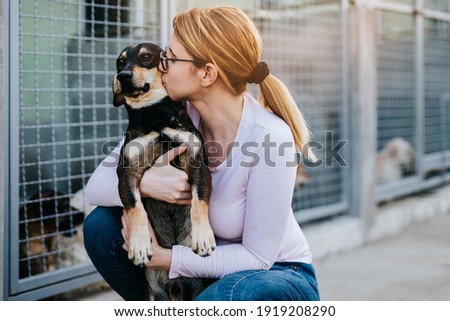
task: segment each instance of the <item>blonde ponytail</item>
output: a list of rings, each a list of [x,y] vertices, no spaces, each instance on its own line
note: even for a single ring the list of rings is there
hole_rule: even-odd
[[[291,129],[297,150],[302,153],[303,156],[314,162],[318,160],[317,159],[313,152],[309,150],[308,145],[311,136],[305,120],[301,112],[287,88],[279,79],[272,75],[268,75],[262,83],[260,83],[260,94],[259,101],[263,106],[285,121]]]

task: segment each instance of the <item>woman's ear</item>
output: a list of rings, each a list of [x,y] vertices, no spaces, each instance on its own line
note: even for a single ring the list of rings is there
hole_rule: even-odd
[[[201,77],[201,84],[203,87],[207,87],[211,85],[215,82],[218,77],[218,71],[217,67],[213,64],[208,62],[205,66],[199,69],[199,73]]]

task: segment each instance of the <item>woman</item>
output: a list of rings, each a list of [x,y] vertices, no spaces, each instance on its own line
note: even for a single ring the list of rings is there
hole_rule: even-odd
[[[296,172],[297,150],[303,152],[304,156],[314,160],[314,155],[305,148],[310,136],[304,120],[287,88],[277,79],[270,74],[266,63],[260,61],[262,41],[254,24],[245,13],[233,7],[221,7],[213,9],[194,9],[176,16],[174,20],[174,31],[160,65],[163,82],[170,97],[175,100],[186,101],[187,109],[193,121],[204,137],[213,184],[209,213],[218,246],[210,257],[199,257],[189,248],[177,245],[169,249],[160,248],[155,240],[153,247],[153,256],[148,266],[168,271],[171,278],[181,276],[219,279],[200,294],[196,300],[318,300],[319,296],[309,246],[292,213],[291,203]],[[114,167],[101,165],[92,176],[87,187],[88,202],[100,206],[90,214],[84,224],[85,244],[92,261],[104,278],[125,300],[140,300],[144,298],[145,288],[144,277],[128,258],[126,253],[128,233],[127,214],[123,215],[117,189],[117,178]],[[190,204],[191,195],[186,173],[170,166],[169,161],[185,151],[186,147],[178,147],[159,158],[160,165],[147,170],[140,184],[140,189],[143,196],[178,204]],[[246,93],[247,83],[259,83],[261,104]]]

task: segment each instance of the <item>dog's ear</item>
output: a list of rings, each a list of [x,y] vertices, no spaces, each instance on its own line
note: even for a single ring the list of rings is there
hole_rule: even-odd
[[[114,97],[113,98],[113,105],[116,107],[118,107],[124,104],[125,102],[125,97],[122,95],[118,86],[116,78],[114,78],[112,85],[112,89]]]
[[[114,93],[113,104],[116,107],[118,107],[124,104],[125,103],[125,99],[123,95],[119,93]]]

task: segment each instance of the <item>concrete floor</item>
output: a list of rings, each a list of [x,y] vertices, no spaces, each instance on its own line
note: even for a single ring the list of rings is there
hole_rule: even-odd
[[[361,247],[315,261],[315,266],[322,300],[431,300],[435,301],[450,300],[450,215],[433,218],[425,222],[413,225],[398,234]]]

